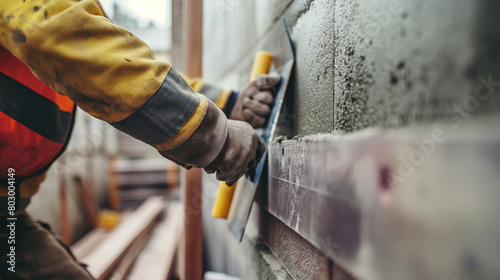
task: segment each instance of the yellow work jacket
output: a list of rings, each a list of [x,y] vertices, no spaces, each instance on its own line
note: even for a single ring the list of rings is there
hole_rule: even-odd
[[[30,68],[34,75],[58,93],[67,96],[82,109],[93,116],[109,123],[116,128],[156,148],[161,152],[176,148],[186,141],[198,127],[205,115],[209,99],[197,92],[204,93],[214,101],[219,108],[223,108],[231,92],[220,90],[203,83],[201,79],[190,79],[179,74],[167,63],[156,59],[151,50],[143,41],[127,30],[114,24],[104,16],[98,6],[91,0],[6,0],[0,2],[0,44]],[[22,197],[32,197],[45,177],[45,173],[23,179],[19,189]],[[6,186],[0,183],[0,196],[6,196]],[[7,174],[0,174],[0,179],[5,178]]]

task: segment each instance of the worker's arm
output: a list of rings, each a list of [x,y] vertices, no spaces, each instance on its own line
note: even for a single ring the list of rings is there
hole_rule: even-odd
[[[263,75],[259,76],[240,90],[241,91],[224,90],[210,84],[206,83],[200,78],[190,78],[183,74],[184,78],[193,88],[197,92],[204,95],[214,102],[230,119],[246,121],[256,128],[264,126],[271,111],[274,100],[274,88],[281,80],[280,76]]]
[[[250,126],[242,122],[228,121],[222,112],[206,97],[196,94],[178,73],[166,63],[156,59],[148,46],[129,31],[113,24],[103,16],[100,10],[92,0],[26,0],[0,1],[0,43],[28,66],[38,78],[56,91],[69,97],[81,108],[90,114],[109,123],[116,128],[155,147],[164,156],[188,168],[193,166],[207,168],[211,171],[217,171],[222,180],[235,180],[257,161],[256,150],[263,142],[252,130]]]

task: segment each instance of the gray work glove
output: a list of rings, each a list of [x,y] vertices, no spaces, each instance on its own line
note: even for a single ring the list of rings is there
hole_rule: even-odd
[[[228,134],[223,148],[215,160],[204,169],[209,174],[216,172],[216,176],[218,180],[225,181],[230,186],[250,170],[255,170],[262,156],[265,149],[265,144],[261,137],[255,133],[253,129],[248,123],[240,121],[228,120]]]
[[[261,75],[257,77],[240,91],[234,106],[230,114],[230,119],[246,121],[256,128],[264,126],[271,111],[274,100],[274,92],[273,88],[281,81],[281,76]]]
[[[162,155],[167,158],[188,169],[192,167],[204,168],[206,172],[211,173],[217,172],[217,179],[226,181],[229,185],[237,181],[240,177],[248,172],[251,168],[255,169],[265,149],[265,144],[261,137],[257,135],[249,124],[239,121],[227,120],[224,114],[213,102],[209,101],[206,115],[198,127],[190,137],[181,145],[175,149],[165,150],[158,149]]]

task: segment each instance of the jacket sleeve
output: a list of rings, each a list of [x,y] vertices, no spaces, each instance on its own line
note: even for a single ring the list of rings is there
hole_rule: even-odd
[[[197,92],[205,96],[215,103],[219,109],[224,110],[225,107],[230,97],[233,92],[232,90],[225,90],[204,82],[201,78],[191,78],[184,74],[181,74],[187,83]]]
[[[0,43],[27,65],[37,77],[56,91],[69,97],[81,108],[90,114],[137,138],[162,150],[169,150],[179,146],[188,139],[197,128],[205,116],[209,100],[195,92],[170,65],[156,59],[148,46],[129,31],[111,23],[92,0],[33,0],[29,1],[13,0],[0,2]]]

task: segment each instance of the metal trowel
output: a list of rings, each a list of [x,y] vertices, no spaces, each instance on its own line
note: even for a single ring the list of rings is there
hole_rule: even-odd
[[[258,52],[255,59],[250,80],[261,74],[277,74],[281,76],[281,85],[275,97],[274,105],[265,128],[256,130],[265,142],[266,147],[271,143],[278,122],[282,104],[295,60],[291,41],[287,29],[285,21],[281,20],[272,29],[266,42],[263,44],[261,52]],[[212,214],[215,217],[227,219],[227,225],[230,231],[237,240],[241,242],[255,196],[256,190],[264,168],[268,155],[266,150],[255,171],[254,176],[245,176],[232,186],[228,186],[223,182],[221,183],[214,206]]]

